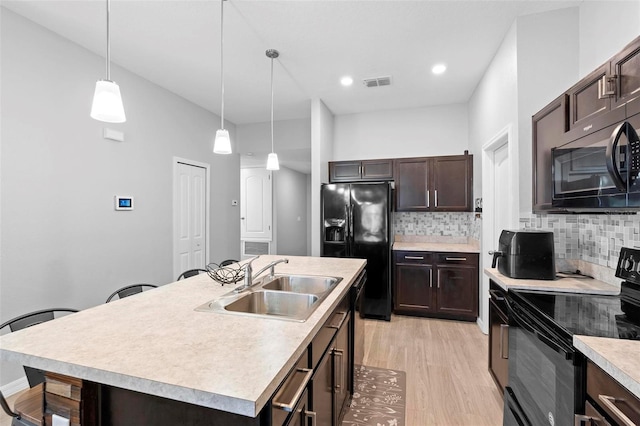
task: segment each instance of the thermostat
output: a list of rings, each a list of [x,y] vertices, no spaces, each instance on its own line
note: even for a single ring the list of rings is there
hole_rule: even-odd
[[[117,195],[114,197],[115,201],[115,210],[133,210],[134,208],[134,201],[133,197],[127,196],[117,196]]]

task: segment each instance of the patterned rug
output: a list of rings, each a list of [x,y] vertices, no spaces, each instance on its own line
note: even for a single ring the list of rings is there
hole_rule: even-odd
[[[404,426],[405,422],[406,387],[406,372],[400,371],[355,365],[355,388],[351,404],[344,418],[342,425]]]

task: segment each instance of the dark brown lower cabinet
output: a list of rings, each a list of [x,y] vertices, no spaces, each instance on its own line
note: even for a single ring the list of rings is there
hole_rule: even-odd
[[[474,321],[477,317],[478,311],[478,253],[440,253],[409,251],[395,251],[394,274],[394,312],[400,314],[427,316]]]
[[[503,394],[504,390],[508,383],[508,320],[505,303],[502,295],[498,294],[495,298],[492,292],[492,296],[489,300],[489,372]],[[491,290],[497,291],[495,283],[490,282]]]

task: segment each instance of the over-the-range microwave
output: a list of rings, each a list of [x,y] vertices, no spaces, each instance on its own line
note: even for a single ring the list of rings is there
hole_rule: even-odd
[[[640,211],[640,139],[638,135],[640,128],[640,113],[612,125],[556,148],[552,148],[552,174],[553,192],[552,205],[571,211]]]

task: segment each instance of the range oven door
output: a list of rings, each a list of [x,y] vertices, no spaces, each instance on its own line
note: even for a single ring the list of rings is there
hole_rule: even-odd
[[[553,206],[569,208],[615,208],[638,207],[627,203],[627,193],[632,192],[640,167],[640,141],[636,129],[640,128],[640,116],[634,116],[623,122],[603,129],[552,150]]]
[[[504,426],[515,426],[521,424],[530,424],[538,426],[573,426],[574,416],[581,393],[575,389],[581,382],[580,366],[574,364],[580,357],[572,348],[570,343],[565,342],[529,313],[519,304],[510,298],[509,303],[509,376],[508,381],[511,394],[505,393],[505,407],[509,402],[509,398],[515,400],[521,409],[522,422],[508,423],[506,415]]]

